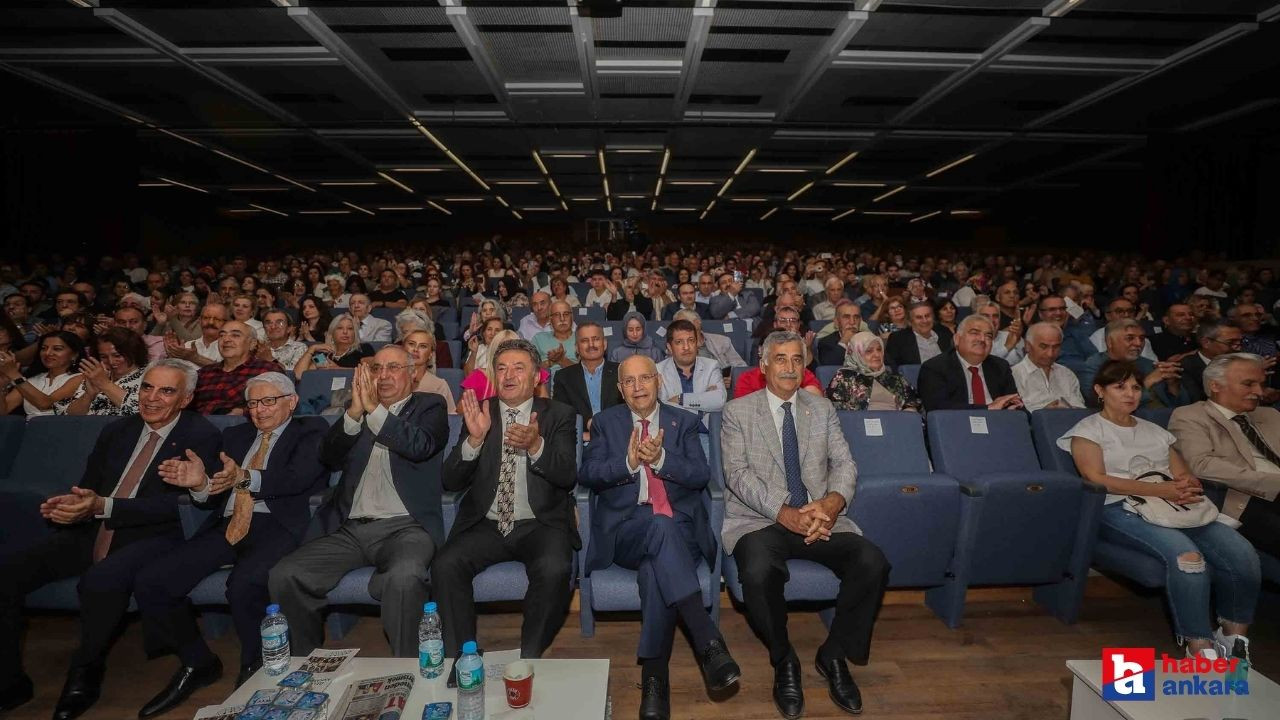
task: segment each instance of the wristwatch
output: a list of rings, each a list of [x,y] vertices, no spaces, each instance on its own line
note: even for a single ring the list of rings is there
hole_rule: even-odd
[[[249,471],[242,468],[240,472],[240,479],[234,484],[234,489],[240,491],[248,491],[251,483],[251,475]]]

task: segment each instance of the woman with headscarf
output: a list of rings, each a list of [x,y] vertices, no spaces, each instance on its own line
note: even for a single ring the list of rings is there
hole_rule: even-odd
[[[921,404],[916,391],[903,376],[892,371],[884,363],[883,341],[872,332],[859,332],[854,335],[845,356],[845,364],[833,378],[827,390],[827,397],[838,410],[904,410],[920,412]]]
[[[641,313],[633,311],[628,313],[623,317],[624,329],[622,343],[610,349],[608,356],[609,361],[620,363],[627,358],[637,354],[649,357],[656,363],[664,359],[665,353],[645,331],[646,327],[644,317]]]

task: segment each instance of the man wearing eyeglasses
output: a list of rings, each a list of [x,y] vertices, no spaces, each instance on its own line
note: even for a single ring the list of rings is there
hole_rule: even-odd
[[[370,565],[375,568],[367,589],[372,597],[381,601],[381,619],[395,657],[415,657],[418,651],[417,620],[427,597],[427,569],[444,538],[440,476],[428,472],[428,463],[448,442],[448,423],[444,400],[436,393],[413,393],[413,359],[402,347],[393,345],[378,350],[370,364],[355,368],[351,401],[342,418],[327,432],[320,449],[320,461],[330,468],[342,468],[342,479],[328,501],[318,510],[307,535],[314,537],[271,568],[268,584],[271,598],[278,602],[290,623],[292,653],[305,656],[323,643],[322,615],[328,592],[351,570]]]
[[[226,593],[241,649],[237,687],[261,666],[259,627],[268,598],[267,579],[270,568],[300,544],[310,518],[309,497],[324,490],[328,473],[320,461],[321,442],[329,428],[324,419],[292,416],[298,400],[293,381],[280,372],[268,372],[246,381],[245,393],[249,422],[224,429],[220,459],[210,467],[189,450],[184,458],[171,458],[160,465],[160,476],[171,485],[187,489],[195,505],[212,511],[193,537],[178,548],[152,562],[140,575],[134,589],[148,641],[179,656],[180,666],[166,687],[141,709],[140,717],[159,715],[181,704],[195,689],[213,682],[222,674],[221,662],[203,640],[186,595],[206,577],[225,565],[233,565]]]
[[[258,359],[266,361],[274,360],[289,373],[293,372],[294,368],[307,349],[307,345],[294,338],[295,326],[291,316],[283,310],[270,310],[262,319],[267,340],[259,345],[257,355]]]
[[[1107,323],[1128,319],[1135,319],[1136,309],[1133,303],[1122,297],[1112,300],[1107,306],[1105,316]],[[1098,352],[1106,352],[1107,348],[1106,337],[1106,329],[1105,325],[1092,332],[1089,340]],[[1144,338],[1144,342],[1140,352],[1140,356],[1154,363],[1159,361],[1150,341]]]
[[[1196,331],[1197,352],[1188,355],[1181,360],[1184,401],[1178,405],[1189,404],[1207,399],[1203,378],[1204,370],[1214,358],[1228,353],[1241,352],[1243,348],[1243,331],[1237,324],[1231,321],[1204,323]]]
[[[705,490],[711,474],[700,441],[700,422],[692,415],[661,404],[661,378],[651,358],[637,354],[620,363],[618,387],[626,404],[608,408],[595,416],[593,438],[584,455],[578,483],[592,491],[593,498],[587,573],[615,564],[638,572],[642,618],[641,637],[637,654],[642,664],[641,720],[667,720],[670,716],[669,663],[677,620],[683,622],[692,637],[695,654],[709,690],[718,691],[736,683],[741,673],[705,608],[696,570],[700,557],[711,567],[715,546],[708,519],[709,497]]]

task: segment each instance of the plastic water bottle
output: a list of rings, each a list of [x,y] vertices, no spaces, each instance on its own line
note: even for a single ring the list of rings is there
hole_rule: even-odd
[[[485,715],[484,687],[485,683],[483,659],[477,654],[477,646],[475,641],[466,641],[462,648],[462,654],[457,662],[458,720],[484,720]]]
[[[424,605],[424,612],[420,622],[418,634],[419,640],[419,655],[420,675],[425,678],[436,678],[441,675],[444,661],[444,649],[441,620],[435,602],[429,602]]]
[[[268,675],[273,676],[283,674],[288,668],[291,659],[289,627],[286,617],[281,613],[279,605],[271,604],[266,609],[267,615],[261,623],[261,649],[263,665]]]

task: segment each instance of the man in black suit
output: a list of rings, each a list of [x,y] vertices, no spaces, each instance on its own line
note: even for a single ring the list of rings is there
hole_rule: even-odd
[[[440,481],[428,471],[430,460],[446,446],[448,437],[447,410],[439,394],[412,392],[413,360],[400,346],[389,345],[376,352],[371,363],[355,369],[350,406],[321,442],[320,461],[329,468],[342,468],[341,481],[330,498],[317,512],[307,536],[311,539],[274,566],[269,574],[268,589],[289,620],[292,653],[305,656],[323,642],[322,616],[328,592],[351,570],[370,565],[376,567],[367,587],[371,596],[381,601],[382,624],[395,657],[416,657],[418,651],[417,622],[428,594],[427,569],[443,536]]]
[[[329,475],[320,461],[321,442],[330,427],[322,418],[291,416],[299,400],[293,382],[285,374],[272,372],[252,378],[246,384],[247,412],[251,422],[224,429],[221,462],[212,473],[199,458],[166,460],[159,470],[166,482],[187,489],[196,505],[213,510],[196,534],[180,547],[155,561],[139,574],[135,591],[147,644],[156,649],[175,652],[182,664],[168,685],[140,710],[140,717],[159,715],[182,703],[194,690],[220,676],[221,664],[203,639],[186,597],[207,575],[233,563],[226,593],[241,649],[237,687],[261,666],[260,625],[268,600],[267,579],[270,568],[299,545],[310,519],[309,497],[325,489]]]
[[[850,299],[843,298],[835,304],[834,331],[819,339],[815,345],[816,365],[839,366],[845,365],[845,356],[854,334],[860,331],[863,326],[860,307]]]
[[[617,381],[618,364],[605,359],[605,340],[602,328],[597,322],[584,321],[576,329],[576,346],[579,362],[564,368],[555,374],[553,382],[553,398],[572,407],[583,420],[584,431],[588,433],[593,415],[605,409],[621,403],[622,399],[618,392]]]
[[[641,720],[667,720],[670,716],[669,664],[677,618],[689,629],[706,685],[715,692],[736,683],[741,673],[725,647],[724,640],[705,609],[696,569],[700,556],[711,566],[716,549],[704,502],[710,471],[699,439],[700,423],[696,416],[660,404],[661,377],[652,359],[638,354],[621,362],[619,386],[626,402],[597,415],[594,436],[585,453],[578,481],[592,491],[591,538],[586,565],[587,572],[616,565],[637,571],[641,602],[642,624],[638,656],[642,662]]]
[[[66,494],[50,497],[40,505],[40,514],[58,528],[43,542],[0,557],[0,644],[0,687],[6,690],[0,701],[7,710],[30,700],[33,686],[20,665],[21,605],[26,594],[48,583],[80,575],[81,637],[53,716],[57,720],[69,720],[86,712],[99,698],[105,659],[111,640],[127,610],[139,571],[156,557],[181,544],[183,536],[178,513],[178,498],[184,491],[163,481],[159,469],[161,463],[186,451],[210,463],[215,461],[221,440],[218,432],[204,417],[183,410],[190,403],[196,382],[196,367],[182,360],[162,359],[147,369],[139,389],[139,414],[111,423],[99,435],[79,483]]]
[[[1204,371],[1211,361],[1221,355],[1243,351],[1243,330],[1232,321],[1202,323],[1195,332],[1198,351],[1181,359],[1181,380],[1192,403],[1208,399],[1203,380]]]
[[[664,308],[661,319],[665,322],[673,321],[675,313],[681,310],[689,310],[695,312],[703,320],[710,319],[709,307],[706,302],[696,301],[697,291],[693,284],[686,282],[678,285],[678,302],[669,304]]]
[[[536,347],[524,340],[508,340],[497,347],[492,364],[497,396],[482,404],[469,389],[458,404],[466,430],[444,463],[443,484],[448,491],[465,491],[449,538],[431,569],[443,620],[446,656],[457,657],[463,641],[477,639],[472,579],[488,566],[507,561],[523,562],[528,578],[521,635],[521,657],[539,658],[562,625],[571,598],[572,552],[579,548],[572,493],[576,480],[576,434],[574,412],[566,405],[534,397],[540,359]]]
[[[1009,365],[1006,361],[989,355],[996,331],[989,320],[979,315],[970,315],[963,319],[957,329],[954,349],[922,364],[918,381],[918,391],[926,411],[942,409],[1019,409],[1023,406]]]
[[[933,307],[927,303],[921,302],[911,305],[908,311],[910,327],[891,333],[885,345],[885,363],[896,370],[900,365],[918,365],[953,349],[952,332],[943,326],[935,324]]]

